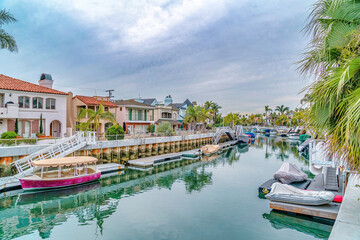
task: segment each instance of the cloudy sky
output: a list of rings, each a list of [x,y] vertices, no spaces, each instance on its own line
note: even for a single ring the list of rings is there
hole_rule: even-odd
[[[133,1],[122,0],[0,0],[0,9],[7,9],[18,19],[17,23],[5,26],[5,30],[15,37],[19,48],[18,53],[11,53],[5,50],[0,50],[0,73],[27,81],[36,83],[43,72],[50,73],[55,81],[54,88],[82,95],[105,95],[105,89],[115,89],[114,95],[118,100],[139,97],[148,98],[155,97],[161,101],[166,95],[171,94],[176,102],[183,102],[186,98],[202,103],[208,99],[221,104],[223,113],[234,112],[262,112],[265,105],[275,106],[283,104],[294,108],[298,106],[301,95],[297,94],[311,81],[300,76],[296,69],[295,62],[299,60],[308,40],[301,31],[314,1],[306,0],[140,0]]]

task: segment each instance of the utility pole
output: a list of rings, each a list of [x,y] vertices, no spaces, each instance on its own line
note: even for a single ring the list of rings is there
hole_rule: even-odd
[[[110,100],[114,97],[112,94],[112,92],[116,91],[114,90],[105,90],[105,92],[108,92],[108,96]]]

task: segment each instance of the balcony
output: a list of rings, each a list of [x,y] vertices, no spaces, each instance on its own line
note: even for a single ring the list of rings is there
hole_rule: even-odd
[[[7,106],[0,106],[0,119],[14,118],[18,118],[19,114],[19,109],[18,104],[9,103],[5,105]]]

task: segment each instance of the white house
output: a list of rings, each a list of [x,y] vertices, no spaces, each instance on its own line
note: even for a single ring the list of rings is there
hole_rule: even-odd
[[[16,119],[18,119],[18,134],[23,137],[35,137],[40,129],[40,117],[42,114],[43,124],[43,133],[46,135],[56,137],[64,137],[66,130],[66,105],[67,93],[52,89],[53,81],[50,74],[42,74],[39,81],[39,85],[27,82],[0,74],[0,136],[3,132],[10,131],[14,131]]]

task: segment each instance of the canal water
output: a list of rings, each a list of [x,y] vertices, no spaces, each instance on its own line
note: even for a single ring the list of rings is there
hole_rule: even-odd
[[[273,173],[286,161],[297,164],[303,171],[308,172],[307,160],[296,151],[299,143],[279,138],[269,138],[257,135],[255,142],[250,145],[235,146],[220,155],[202,159],[187,159],[158,166],[146,171],[126,170],[101,179],[101,181],[74,188],[38,193],[10,192],[0,198],[0,239],[88,239],[210,239],[272,239],[276,240],[287,239],[327,239],[332,227],[331,223],[270,210],[268,201],[258,194],[259,185],[272,177]]]

